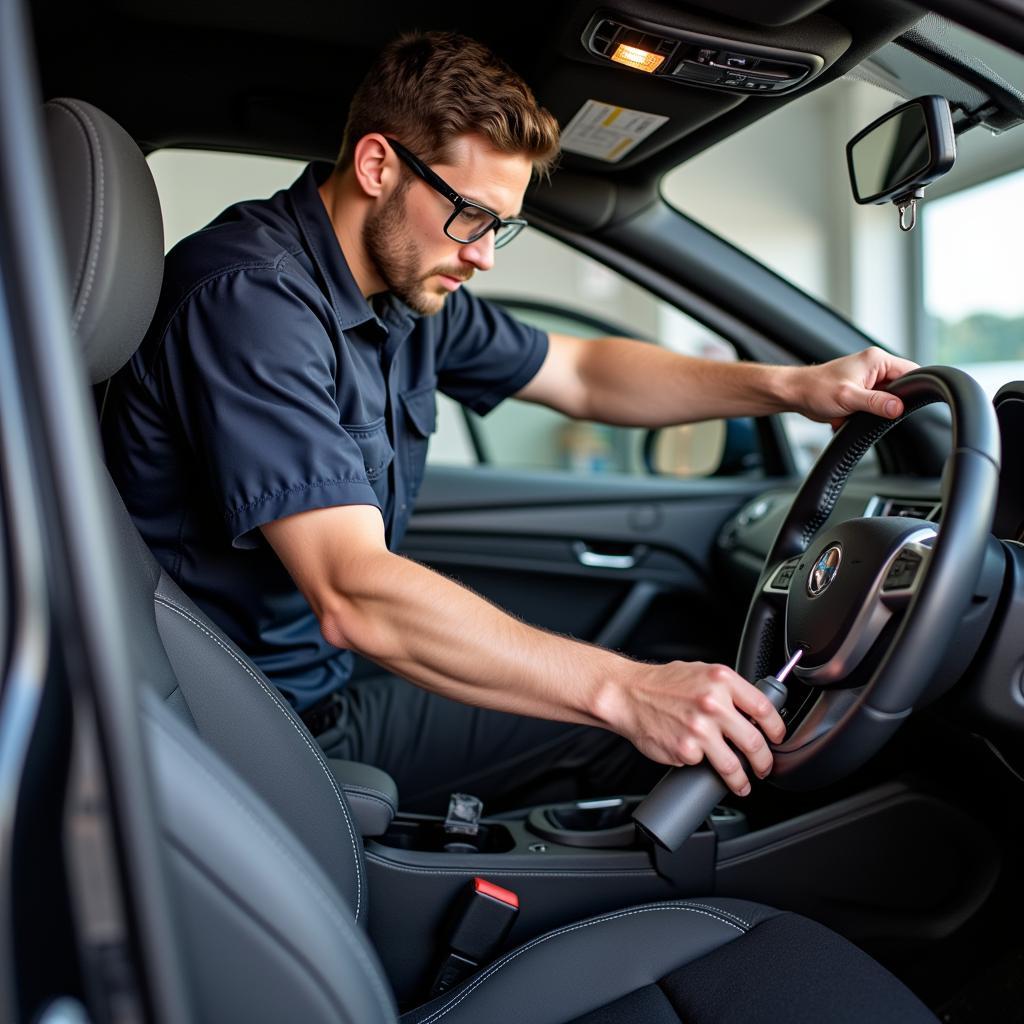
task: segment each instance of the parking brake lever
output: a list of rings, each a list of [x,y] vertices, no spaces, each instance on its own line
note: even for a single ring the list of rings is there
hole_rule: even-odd
[[[675,852],[699,827],[725,795],[728,788],[720,775],[705,761],[697,765],[673,768],[659,781],[649,794],[637,807],[632,816],[634,821],[641,830],[669,852]],[[783,668],[776,675],[763,677],[755,685],[771,702],[776,709],[781,711],[787,698],[787,689],[783,682],[802,657],[803,649],[799,647]]]

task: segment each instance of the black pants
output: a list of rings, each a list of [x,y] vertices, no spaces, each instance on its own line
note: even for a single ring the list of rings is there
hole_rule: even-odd
[[[392,674],[353,679],[341,694],[343,709],[337,724],[316,737],[327,756],[367,763],[383,769],[397,781],[402,810],[443,815],[451,792],[469,792],[483,799],[488,814],[536,803],[648,791],[666,770],[644,758],[627,740],[602,729],[537,719],[468,706],[427,692]]]

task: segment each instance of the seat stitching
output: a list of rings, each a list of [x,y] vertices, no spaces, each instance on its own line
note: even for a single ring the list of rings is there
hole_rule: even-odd
[[[358,800],[367,800],[375,802],[382,805],[394,813],[395,809],[394,804],[378,794],[364,791],[354,790],[343,786],[343,791],[347,799]]]
[[[370,976],[375,989],[385,1005],[389,1005],[391,1001],[369,957],[350,933],[350,926],[329,895],[313,876],[308,873],[301,861],[261,819],[191,750],[174,734],[151,716],[147,716],[161,729],[164,736],[178,748],[271,842],[297,870],[297,874],[318,897],[338,925],[340,934],[353,950]]]
[[[335,781],[325,761],[318,751],[303,734],[273,693],[261,679],[218,637],[186,610],[161,595],[154,595],[155,601],[176,612],[197,628],[224,650],[245,672],[259,684],[260,688],[282,714],[310,750],[317,757],[317,761],[327,777],[338,800],[352,844],[355,862],[356,884],[356,902],[355,917],[358,922],[361,906],[361,860],[348,810]]]
[[[83,236],[80,254],[75,262],[75,268],[72,278],[72,284],[77,287],[83,277],[89,249],[90,230],[86,230]],[[53,104],[53,110],[67,114],[72,125],[80,132],[88,147],[89,138],[82,123],[63,102],[56,101]],[[88,175],[87,189],[92,196],[92,188],[93,166],[92,161],[87,161],[85,165]]]
[[[555,877],[572,878],[595,877],[604,878],[649,877],[659,877],[654,869],[617,870],[601,871],[549,871],[509,870],[496,868],[491,869],[504,876],[525,877]],[[366,851],[367,859],[391,869],[410,873],[442,876],[459,875],[470,877],[478,870],[469,867],[443,870],[410,867]]]
[[[95,278],[95,269],[98,261],[104,226],[104,171],[101,144],[94,125],[85,110],[72,101],[63,101],[82,119],[94,143],[98,185],[97,191],[98,201],[95,242],[93,246],[87,270],[85,287],[80,306],[76,312],[71,325],[73,330],[77,330],[85,311]]]
[[[592,926],[643,913],[671,910],[687,911],[714,919],[744,934],[750,929],[742,929],[733,922],[696,908],[688,904],[664,904],[660,905],[634,909],[575,924],[546,934],[535,939],[526,945],[502,958],[490,967],[457,998],[416,1024],[429,1024],[445,1015],[467,997],[479,986],[500,969],[530,949],[550,939]]]
[[[739,923],[748,929],[754,927],[753,923],[746,920],[737,915],[730,912],[714,906],[687,900],[689,905],[712,911]]]

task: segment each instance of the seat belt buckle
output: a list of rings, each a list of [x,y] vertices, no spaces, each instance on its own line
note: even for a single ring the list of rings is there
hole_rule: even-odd
[[[438,972],[431,990],[431,996],[436,996],[457,984],[491,959],[508,934],[519,912],[519,900],[515,893],[479,877],[475,877],[464,900],[449,941],[449,949]]]

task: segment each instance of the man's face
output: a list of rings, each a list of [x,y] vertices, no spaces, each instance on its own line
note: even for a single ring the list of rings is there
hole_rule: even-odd
[[[393,151],[391,155],[400,171],[400,184],[367,219],[364,234],[364,248],[390,291],[416,312],[427,315],[440,311],[446,297],[479,270],[489,270],[494,261],[494,231],[471,243],[460,243],[446,236],[443,229],[454,208],[450,202],[404,166]],[[494,149],[479,135],[462,136],[451,145],[447,163],[430,165],[432,169],[465,199],[478,203],[504,218],[518,216],[533,166],[526,156],[505,154]]]

